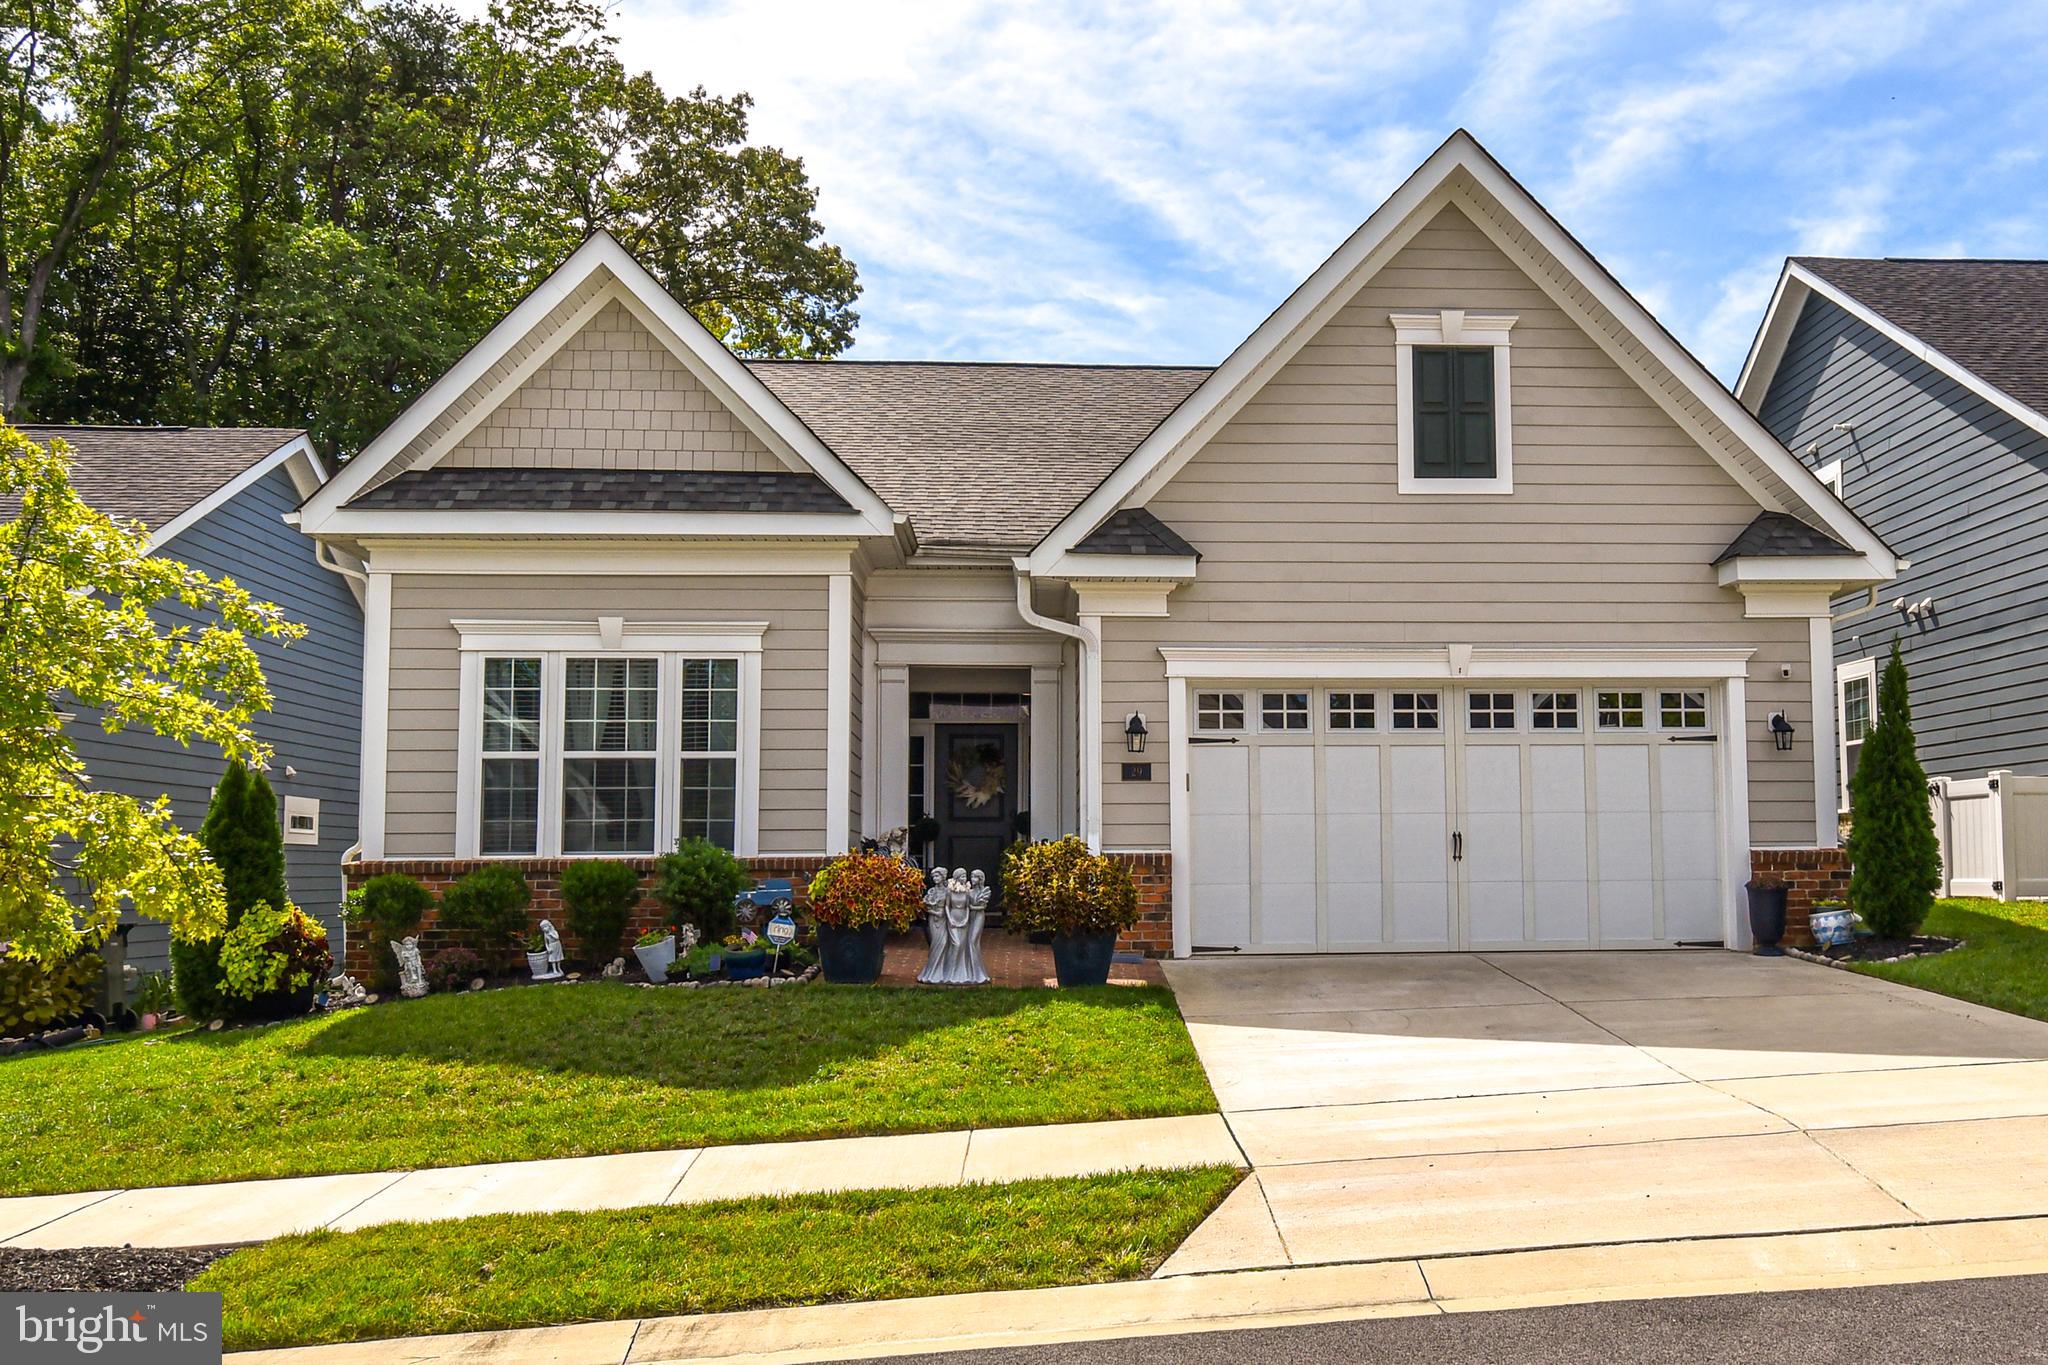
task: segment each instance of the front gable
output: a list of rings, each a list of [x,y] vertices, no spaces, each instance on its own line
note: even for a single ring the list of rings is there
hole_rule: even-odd
[[[317,536],[513,534],[891,536],[902,519],[607,233],[590,238],[306,505],[301,528]]]

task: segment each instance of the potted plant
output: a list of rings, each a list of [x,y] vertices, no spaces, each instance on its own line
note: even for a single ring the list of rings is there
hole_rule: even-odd
[[[676,957],[675,936],[671,930],[657,928],[646,931],[635,942],[633,951],[647,979],[657,983],[666,980],[668,966]]]
[[[767,946],[749,930],[725,939],[722,957],[723,966],[728,979],[738,981],[764,976],[767,972]]]
[[[1787,886],[1780,878],[1760,877],[1747,883],[1748,913],[1754,944],[1752,952],[1759,956],[1784,956],[1780,943],[1785,933],[1787,914]]]
[[[220,960],[225,994],[238,1003],[237,1012],[260,1019],[288,1018],[310,1012],[317,988],[333,965],[324,927],[288,902],[252,905],[223,939]]]
[[[1809,914],[1809,928],[1816,942],[1824,947],[1848,944],[1853,936],[1855,915],[1844,902],[1829,900],[1814,902]]]
[[[835,859],[816,874],[809,887],[810,910],[817,926],[819,955],[826,981],[838,984],[870,984],[880,976],[888,933],[907,930],[924,908],[924,881],[915,866],[880,853],[852,852]]]
[[[530,976],[539,979],[549,974],[550,966],[547,954],[545,937],[539,930],[535,930],[515,936],[524,952]]]
[[[1070,836],[1054,841],[1012,845],[1003,858],[1002,875],[1006,928],[1018,934],[1050,933],[1057,980],[1062,987],[1106,984],[1117,936],[1138,921],[1137,890],[1128,868],[1123,862],[1090,851],[1082,839]]]

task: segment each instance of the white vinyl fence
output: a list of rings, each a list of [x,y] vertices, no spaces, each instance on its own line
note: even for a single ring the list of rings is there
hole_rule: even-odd
[[[1944,896],[1992,898],[2004,901],[2048,898],[2048,776],[2019,776],[2000,770],[1979,778],[1932,778],[1929,783],[1933,819],[1942,854]]]

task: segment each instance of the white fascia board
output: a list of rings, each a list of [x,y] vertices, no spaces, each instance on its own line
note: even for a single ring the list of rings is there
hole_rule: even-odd
[[[153,554],[279,467],[287,468],[302,499],[311,490],[319,489],[325,478],[325,470],[307,435],[301,434],[242,471],[194,505],[149,534],[148,547]]]
[[[1753,414],[1759,411],[1780,363],[1792,332],[1809,292],[1804,283],[1795,277],[1789,258],[1783,267],[1740,373],[1734,390],[1739,401]]]
[[[1745,556],[1722,561],[1716,568],[1717,582],[1724,587],[1772,584],[1809,586],[1832,585],[1838,590],[1885,582],[1895,577],[1895,562],[1889,554],[1880,561],[1868,556],[1844,555],[1782,556]]]
[[[769,622],[726,621],[691,622],[639,621],[600,617],[591,619],[526,619],[466,618],[450,620],[464,652],[521,653],[584,649],[603,653],[694,651],[724,654],[761,653]]]
[[[1198,562],[1195,556],[1139,555],[1099,553],[1067,553],[1044,571],[1033,576],[1050,580],[1108,580],[1186,582],[1196,579]]]
[[[1785,276],[1757,346],[1745,368],[1740,392],[1754,405],[1760,403],[1783,356],[1784,340],[1780,338],[1773,354],[1764,345],[1774,326],[1788,336],[1808,295],[1818,293],[1907,352],[2036,432],[2048,436],[2048,417],[1984,380],[1981,376],[1887,319],[1815,273],[1788,260]]]
[[[457,363],[384,430],[304,509],[308,528],[329,534],[332,515],[371,484],[378,474],[496,365],[571,294],[601,270],[609,273],[616,296],[760,438],[795,468],[812,470],[876,528],[869,534],[893,535],[894,514],[884,501],[741,362],[658,283],[609,232],[594,233]],[[565,326],[548,351],[559,348],[576,329]],[[479,413],[496,407],[499,394],[478,402]],[[436,452],[420,465],[430,468]]]
[[[628,536],[703,537],[726,539],[803,538],[843,539],[889,534],[859,514],[805,513],[488,510],[480,509],[342,509],[305,530],[323,537],[572,537],[594,538]]]

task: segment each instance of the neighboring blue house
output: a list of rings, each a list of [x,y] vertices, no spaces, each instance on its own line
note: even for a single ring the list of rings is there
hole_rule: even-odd
[[[153,550],[213,576],[229,578],[308,628],[305,636],[288,647],[255,641],[275,708],[257,719],[256,730],[273,749],[269,778],[281,800],[290,894],[328,927],[338,957],[342,854],[356,842],[361,718],[362,608],[347,567],[327,567],[316,558],[316,545],[284,520],[326,478],[323,465],[303,431],[284,429],[30,425],[17,428],[39,445],[61,436],[72,448],[74,487],[95,509],[148,526]],[[72,733],[96,785],[148,799],[168,793],[183,827],[197,831],[224,764],[212,745],[186,748],[140,728],[112,735],[83,722]],[[146,972],[168,968],[168,933],[163,924],[145,920],[130,933],[129,961]]]
[[[1894,637],[1906,652],[1919,754],[1930,775],[1979,776],[1994,768],[2048,774],[2048,453],[2048,261],[1792,258],[1787,264],[1736,391],[1743,402],[1902,557],[1898,579],[1877,602],[1838,602],[1835,631],[1838,717],[1846,775],[1874,716],[1875,676]]]

